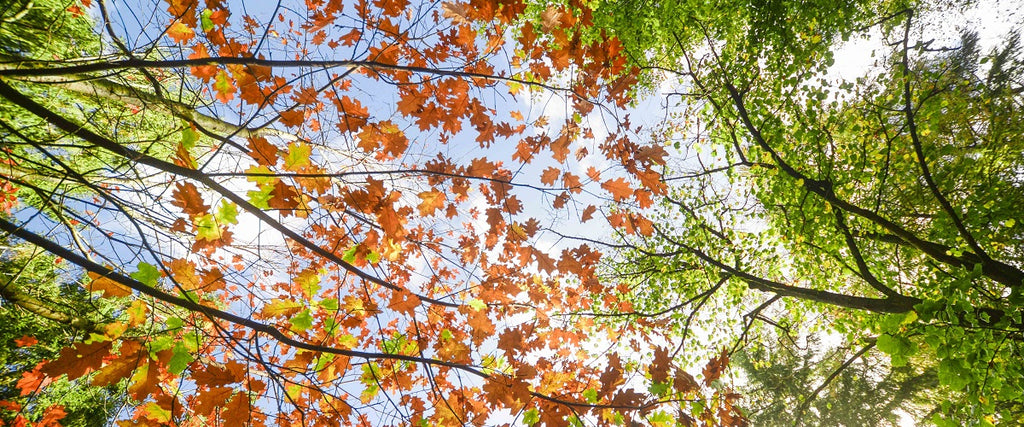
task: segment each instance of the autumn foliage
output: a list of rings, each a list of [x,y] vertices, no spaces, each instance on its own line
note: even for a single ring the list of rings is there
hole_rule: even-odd
[[[623,108],[633,77],[616,39],[584,40],[572,29],[592,25],[584,2],[542,7],[521,2],[307,1],[234,10],[222,1],[169,0],[158,9],[162,27],[102,37],[150,38],[159,56],[124,44],[112,59],[67,58],[0,70],[0,96],[65,134],[68,141],[106,155],[107,173],[80,170],[54,142],[25,140],[35,155],[56,158],[51,166],[80,187],[61,213],[79,220],[45,229],[32,220],[3,219],[3,229],[88,271],[85,288],[97,298],[114,299],[125,308],[54,359],[25,374],[19,389],[27,396],[61,375],[100,386],[122,384],[135,406],[119,423],[205,425],[441,425],[531,423],[562,425],[583,421],[605,424],[646,420],[652,423],[743,424],[732,394],[713,383],[727,367],[726,353],[710,361],[697,379],[672,360],[679,350],[658,345],[657,328],[645,317],[626,325],[605,323],[595,313],[629,310],[615,283],[603,282],[596,272],[607,243],[583,227],[649,236],[653,223],[640,212],[666,191],[659,172],[667,153],[659,146],[641,146]],[[176,117],[181,126],[159,141],[123,139],[124,132],[50,111],[21,83],[68,75],[106,78],[119,72],[133,77],[149,97],[167,97],[187,87],[201,94],[195,117],[158,103],[144,107]],[[4,194],[34,183],[32,178],[4,171]],[[80,247],[61,244],[79,233],[95,239]],[[98,10],[85,0],[75,10]]]

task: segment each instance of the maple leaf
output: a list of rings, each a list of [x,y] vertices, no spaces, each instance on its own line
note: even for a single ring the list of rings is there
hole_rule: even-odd
[[[191,408],[198,414],[207,415],[212,415],[227,402],[234,392],[234,388],[227,386],[214,386],[207,390],[204,390],[196,394],[195,402]]]
[[[442,16],[457,24],[470,25],[472,21],[470,20],[466,4],[447,2],[442,2]]]
[[[304,109],[295,108],[290,110],[282,111],[278,113],[281,119],[281,122],[285,125],[293,128],[301,126],[304,121]]]
[[[259,136],[249,138],[248,146],[250,149],[249,155],[260,165],[269,166],[274,166],[277,162],[277,158],[278,148],[268,142],[266,138]]]
[[[422,303],[418,297],[407,290],[403,290],[399,291],[393,291],[391,294],[391,298],[389,304],[389,308],[398,312],[410,314],[411,315],[415,313],[415,309]]]
[[[52,382],[52,378],[41,372],[42,368],[45,366],[46,362],[41,362],[36,365],[34,369],[30,371],[23,372],[22,377],[17,381],[16,386],[20,391],[20,396],[25,396],[36,392],[36,391]]]
[[[172,354],[171,350],[165,350],[158,353],[156,360],[152,359],[146,355],[143,357],[131,378],[129,382],[128,390],[132,397],[137,400],[142,400],[155,393],[159,392],[159,369],[161,365],[165,366]]]
[[[282,150],[280,154],[285,162],[284,166],[286,170],[296,172],[300,171],[305,167],[310,165],[311,161],[310,157],[312,153],[310,146],[302,142],[293,142],[288,145],[287,150]]]
[[[93,378],[92,385],[101,387],[114,384],[127,377],[138,367],[143,357],[148,358],[148,354],[142,353],[142,346],[133,341],[123,341],[120,350],[120,355],[103,366]]]
[[[429,191],[420,192],[418,196],[422,201],[418,206],[419,211],[422,216],[428,216],[433,215],[436,210],[443,208],[446,200],[446,195],[442,192],[433,189]]]
[[[252,411],[250,399],[246,393],[236,393],[221,409],[220,417],[224,421],[226,425],[248,425],[251,418]]]
[[[67,416],[64,405],[55,404],[50,406],[45,410],[43,418],[35,425],[38,427],[59,427],[62,425],[58,422]]]
[[[197,383],[212,387],[222,386],[241,381],[245,378],[247,367],[241,363],[231,360],[222,365],[207,364],[201,369],[193,370],[192,377]]]

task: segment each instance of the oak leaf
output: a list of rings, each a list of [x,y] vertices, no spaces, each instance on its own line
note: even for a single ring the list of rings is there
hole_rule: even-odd
[[[168,36],[172,38],[177,43],[182,44],[192,39],[195,34],[192,28],[190,28],[181,21],[176,21],[168,27],[167,32]]]
[[[546,185],[553,186],[555,182],[558,178],[560,174],[560,170],[554,167],[549,167],[545,169],[541,176],[541,182]]]
[[[102,291],[102,297],[123,297],[132,295],[132,290],[122,284],[108,278],[89,271],[88,276],[90,280],[87,288],[90,293],[93,292]]]
[[[192,218],[200,217],[209,213],[210,206],[206,204],[195,185],[189,182],[175,184],[176,188],[172,193],[172,200],[171,204],[182,209],[185,214]]]
[[[729,361],[729,354],[727,349],[723,349],[719,356],[711,359],[703,369],[704,380],[704,384],[708,386],[720,377],[728,365]]]
[[[428,216],[433,215],[436,210],[444,207],[446,199],[446,194],[435,189],[430,190],[432,191],[427,191],[421,192],[418,196],[422,201],[418,206],[419,211],[422,216]]]
[[[600,186],[611,193],[616,202],[620,202],[632,196],[633,192],[629,184],[625,179],[620,177],[613,180],[608,180]]]
[[[581,222],[586,222],[592,218],[597,209],[594,205],[588,205],[583,211],[581,217]]]
[[[41,372],[52,378],[56,378],[62,375],[66,374],[69,380],[73,380],[100,368],[104,358],[110,354],[111,342],[107,341],[102,341],[91,343],[77,343],[60,351],[58,358],[48,363],[42,368]]]

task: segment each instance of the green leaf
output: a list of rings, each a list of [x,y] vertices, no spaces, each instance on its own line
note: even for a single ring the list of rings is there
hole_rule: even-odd
[[[256,191],[249,191],[247,194],[250,204],[262,210],[265,210],[269,209],[269,201],[272,197],[271,194],[274,189],[272,185],[267,185],[265,186],[261,186],[260,190]]]
[[[138,264],[136,272],[130,274],[131,277],[148,286],[153,287],[157,285],[160,274],[159,270],[154,266],[144,262]]]
[[[221,202],[216,214],[216,219],[221,223],[238,224],[237,218],[238,212],[235,204],[225,199]]]
[[[174,330],[182,328],[183,324],[183,320],[177,317],[170,317],[165,320],[165,323],[170,330]]]
[[[287,149],[284,154],[285,168],[289,170],[296,170],[302,167],[310,164],[311,148],[310,146],[300,142],[294,142],[289,144]]]
[[[204,32],[209,32],[214,28],[214,24],[211,18],[213,11],[209,9],[204,9],[201,14],[201,27]]]
[[[179,341],[174,346],[172,352],[172,356],[168,364],[168,371],[176,375],[180,375],[194,359],[192,355],[181,341]]]
[[[523,417],[522,421],[523,425],[532,426],[539,423],[540,421],[539,411],[535,408],[531,408],[533,409],[528,410],[523,413]]]
[[[220,239],[222,235],[222,231],[220,226],[212,214],[207,214],[197,219],[196,224],[197,232],[196,236],[197,240],[209,240],[211,241]]]
[[[473,298],[475,299],[470,299],[467,303],[470,307],[477,311],[483,310],[487,308],[487,306],[482,300]]]
[[[290,319],[289,321],[292,325],[291,330],[294,332],[303,332],[307,330],[312,327],[313,322],[313,318],[309,309],[305,309]]]
[[[356,258],[356,253],[359,246],[353,246],[347,250],[343,253],[342,260],[347,263],[351,263],[355,262]]]
[[[198,133],[189,126],[187,126],[182,130],[181,135],[181,144],[186,150],[190,150],[195,147],[199,137]]]
[[[598,402],[598,394],[596,390],[592,388],[589,388],[582,393],[587,402],[593,404]]]
[[[316,304],[323,309],[329,311],[337,311],[339,308],[339,303],[337,299],[333,298],[329,298],[327,299],[323,299]]]

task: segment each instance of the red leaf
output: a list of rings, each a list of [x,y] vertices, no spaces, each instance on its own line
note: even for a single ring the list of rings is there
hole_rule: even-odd
[[[35,425],[38,427],[60,427],[61,425],[58,421],[66,417],[67,413],[64,409],[63,405],[54,404],[47,408],[42,419]]]

